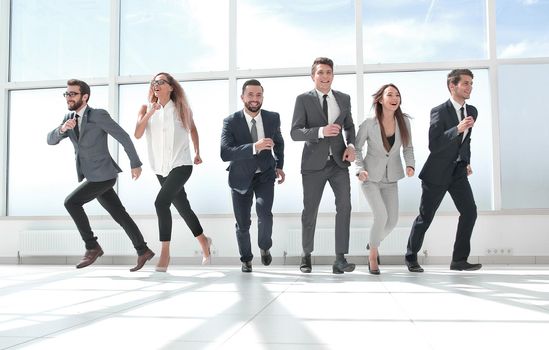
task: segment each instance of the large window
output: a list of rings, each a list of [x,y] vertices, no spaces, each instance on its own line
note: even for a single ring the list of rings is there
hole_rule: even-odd
[[[67,89],[63,88],[51,89],[14,91],[10,93],[10,110],[8,182],[8,215],[66,215],[66,211],[63,205],[65,197],[78,185],[74,149],[70,140],[66,137],[56,146],[48,145],[46,141],[48,133],[60,125],[67,111],[65,99],[61,94]],[[107,108],[107,87],[91,86],[90,106],[98,108]],[[107,213],[94,201],[86,206],[89,214],[102,214]]]
[[[327,56],[332,58],[337,65],[355,64],[355,33],[354,0],[324,0],[310,1],[281,0],[275,1],[249,0],[237,0],[237,65],[239,69],[276,68],[310,66],[314,58],[318,56]]]
[[[108,73],[109,54],[110,8],[110,1],[94,0],[52,0],[48,1],[32,0],[12,0],[11,45],[11,70],[10,81],[33,81],[61,79],[65,80],[69,77],[105,77]]]
[[[549,172],[549,163],[547,159],[546,151],[549,147],[549,133],[548,116],[546,111],[547,99],[547,81],[549,81],[549,63],[540,65],[507,65],[500,67],[499,73],[500,109],[500,126],[502,198],[502,207],[507,209],[522,208],[549,208],[549,183],[547,179]]]
[[[451,61],[469,59],[482,59],[487,57],[486,13],[484,1],[474,0],[434,1],[417,1],[413,0],[395,1],[363,0],[363,25],[364,59],[365,63],[421,62],[438,61]]]
[[[540,0],[497,0],[496,5],[497,43],[497,54],[499,58],[549,57],[549,22],[549,1]]]
[[[229,1],[223,0],[186,0],[182,1],[168,0],[121,0],[120,58],[120,75],[151,75],[161,71],[173,73],[219,71],[228,69],[228,43],[229,39],[228,12]]]
[[[402,92],[403,110],[412,116],[412,131],[416,160],[416,176],[399,181],[401,212],[417,213],[421,192],[419,174],[428,154],[428,133],[430,109],[447,100],[446,75],[452,68],[471,67],[475,75],[471,103],[480,110],[471,141],[473,175],[469,177],[479,210],[549,208],[549,188],[543,176],[549,168],[531,154],[548,147],[549,132],[545,126],[545,114],[535,108],[544,105],[544,82],[549,80],[549,3],[545,0],[376,1],[372,0],[157,0],[50,0],[0,0],[11,13],[1,18],[10,22],[9,44],[4,40],[6,66],[1,68],[0,97],[6,106],[2,114],[9,135],[3,141],[0,162],[7,163],[5,196],[8,215],[67,215],[62,200],[77,186],[73,146],[66,140],[56,147],[46,145],[46,134],[59,124],[67,109],[62,95],[65,80],[78,77],[92,84],[91,106],[106,109],[133,138],[138,108],[146,102],[149,81],[157,72],[168,72],[180,79],[191,103],[199,133],[202,164],[194,167],[186,188],[193,207],[199,214],[233,214],[226,169],[229,164],[220,160],[219,144],[223,118],[242,108],[240,97],[242,83],[250,77],[258,78],[265,89],[264,109],[280,112],[285,146],[286,183],[276,186],[274,208],[275,213],[299,213],[302,209],[302,189],[300,165],[303,142],[291,141],[290,128],[296,96],[313,88],[309,69],[315,57],[328,56],[336,63],[333,88],[350,94],[355,128],[370,114],[371,94],[382,84],[394,82]],[[132,182],[126,153],[110,138],[111,153],[122,169],[116,189],[131,214],[155,214],[154,201],[160,185],[149,167],[145,137],[133,141],[144,164],[142,178]],[[353,212],[366,212],[370,210],[355,178],[351,175]],[[334,194],[327,185],[319,212],[334,213]],[[456,212],[449,195],[440,206],[443,211]],[[95,201],[87,205],[91,214],[105,213]]]

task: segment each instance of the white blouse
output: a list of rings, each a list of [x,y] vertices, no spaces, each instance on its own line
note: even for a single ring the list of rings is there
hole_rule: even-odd
[[[176,107],[171,99],[165,106],[155,111],[148,121],[145,132],[147,137],[149,161],[152,169],[156,174],[166,177],[172,169],[184,165],[193,165],[190,149],[190,140],[189,136],[190,132],[186,129],[177,113]],[[152,108],[149,103],[148,111]]]

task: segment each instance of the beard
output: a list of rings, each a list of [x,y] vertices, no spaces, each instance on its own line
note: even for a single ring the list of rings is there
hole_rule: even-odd
[[[74,102],[71,106],[71,104],[68,104],[68,110],[71,111],[77,111],[82,107],[83,103],[83,99],[81,97],[79,100]]]
[[[253,113],[254,113],[258,112],[261,108],[262,107],[262,103],[259,103],[255,106],[253,106],[249,103],[245,103],[245,106],[247,110]]]

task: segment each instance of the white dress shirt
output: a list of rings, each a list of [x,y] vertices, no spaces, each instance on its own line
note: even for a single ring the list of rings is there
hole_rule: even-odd
[[[148,143],[148,154],[152,170],[158,175],[166,177],[172,169],[184,165],[193,165],[191,156],[189,130],[185,129],[175,105],[171,99],[165,106],[155,111],[149,120],[145,129]],[[148,110],[152,108],[149,103]]]

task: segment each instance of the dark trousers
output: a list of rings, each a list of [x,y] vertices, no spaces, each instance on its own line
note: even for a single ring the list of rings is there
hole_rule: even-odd
[[[232,197],[233,209],[236,221],[235,227],[241,262],[251,261],[253,257],[251,246],[249,229],[251,225],[251,210],[254,194],[256,198],[256,212],[258,219],[258,246],[265,251],[272,247],[272,232],[273,220],[272,209],[274,194],[274,181],[272,178],[262,181],[262,177],[260,173],[256,173],[249,190],[244,194],[234,190],[231,191]]]
[[[304,208],[302,214],[302,240],[303,254],[307,255],[311,254],[314,249],[314,237],[319,206],[326,183],[330,184],[335,196],[336,215],[335,220],[335,254],[348,254],[349,245],[351,208],[350,191],[350,181],[348,168],[341,168],[333,159],[329,159],[323,169],[315,171],[302,171],[303,197]]]
[[[458,164],[454,172],[452,180],[448,185],[437,185],[422,181],[422,194],[419,211],[420,212],[413,223],[407,246],[406,261],[417,261],[417,255],[423,243],[425,233],[429,227],[440,204],[446,192],[450,193],[453,201],[457,209],[460,214],[457,229],[453,251],[452,260],[456,262],[462,261],[466,261],[470,253],[470,240],[475,222],[477,217],[477,210],[470,184],[467,177],[464,164]]]
[[[161,184],[161,188],[155,200],[155,206],[158,218],[159,232],[160,241],[170,241],[172,232],[172,219],[170,207],[173,204],[195,237],[199,236],[203,233],[203,229],[197,217],[191,207],[186,194],[184,187],[191,175],[193,167],[190,165],[184,165],[171,170],[167,177],[157,175],[158,180]]]
[[[97,247],[97,240],[90,226],[89,220],[82,206],[96,198],[100,204],[110,215],[124,230],[132,242],[133,245],[139,255],[143,255],[148,248],[139,229],[122,204],[113,187],[116,182],[116,178],[102,182],[91,182],[86,180],[71,193],[65,200],[65,207],[74,221],[85,243],[86,249],[93,249]]]

